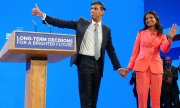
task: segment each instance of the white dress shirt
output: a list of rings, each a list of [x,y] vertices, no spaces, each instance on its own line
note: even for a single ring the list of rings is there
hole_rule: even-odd
[[[97,23],[92,20],[91,24],[89,26],[86,31],[83,39],[81,44],[79,54],[91,56],[94,56],[95,54],[95,50],[94,52],[95,47],[95,43],[94,39],[95,41],[94,37],[95,25],[95,23]],[[101,49],[102,39],[102,22],[100,22],[102,21],[98,22],[98,41],[99,45],[97,46],[101,47],[98,49]]]

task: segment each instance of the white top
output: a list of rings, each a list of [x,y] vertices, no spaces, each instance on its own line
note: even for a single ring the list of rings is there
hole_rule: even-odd
[[[95,47],[95,43],[94,39],[95,41],[94,37],[95,25],[95,23],[97,23],[92,20],[91,24],[89,26],[86,31],[83,39],[81,44],[79,53],[83,55],[94,56],[95,54],[95,50],[94,52]],[[101,47],[98,49],[101,49],[102,39],[102,22],[100,22],[102,21],[98,22],[98,41],[99,45],[97,46]]]

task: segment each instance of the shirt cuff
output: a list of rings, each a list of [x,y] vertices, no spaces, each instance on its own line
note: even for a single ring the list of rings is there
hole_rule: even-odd
[[[119,68],[118,71],[121,69],[122,69],[124,68]]]
[[[47,14],[43,13],[42,20],[45,20],[46,19],[46,15]]]

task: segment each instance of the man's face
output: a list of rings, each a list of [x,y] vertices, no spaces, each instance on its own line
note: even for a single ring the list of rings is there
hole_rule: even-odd
[[[166,57],[165,61],[167,66],[170,66],[172,61],[171,62],[171,58],[170,57]]]
[[[96,5],[92,5],[91,8],[91,14],[92,18],[95,22],[99,22],[101,20],[104,13],[104,11],[105,10],[101,9],[101,5],[95,4]]]

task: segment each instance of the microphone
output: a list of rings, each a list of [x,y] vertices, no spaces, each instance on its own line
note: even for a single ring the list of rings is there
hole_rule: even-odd
[[[34,30],[36,33],[37,29],[37,25],[33,19],[32,21],[34,25]]]
[[[49,27],[49,31],[51,34],[51,27],[46,21],[45,19],[44,21],[47,25]]]

